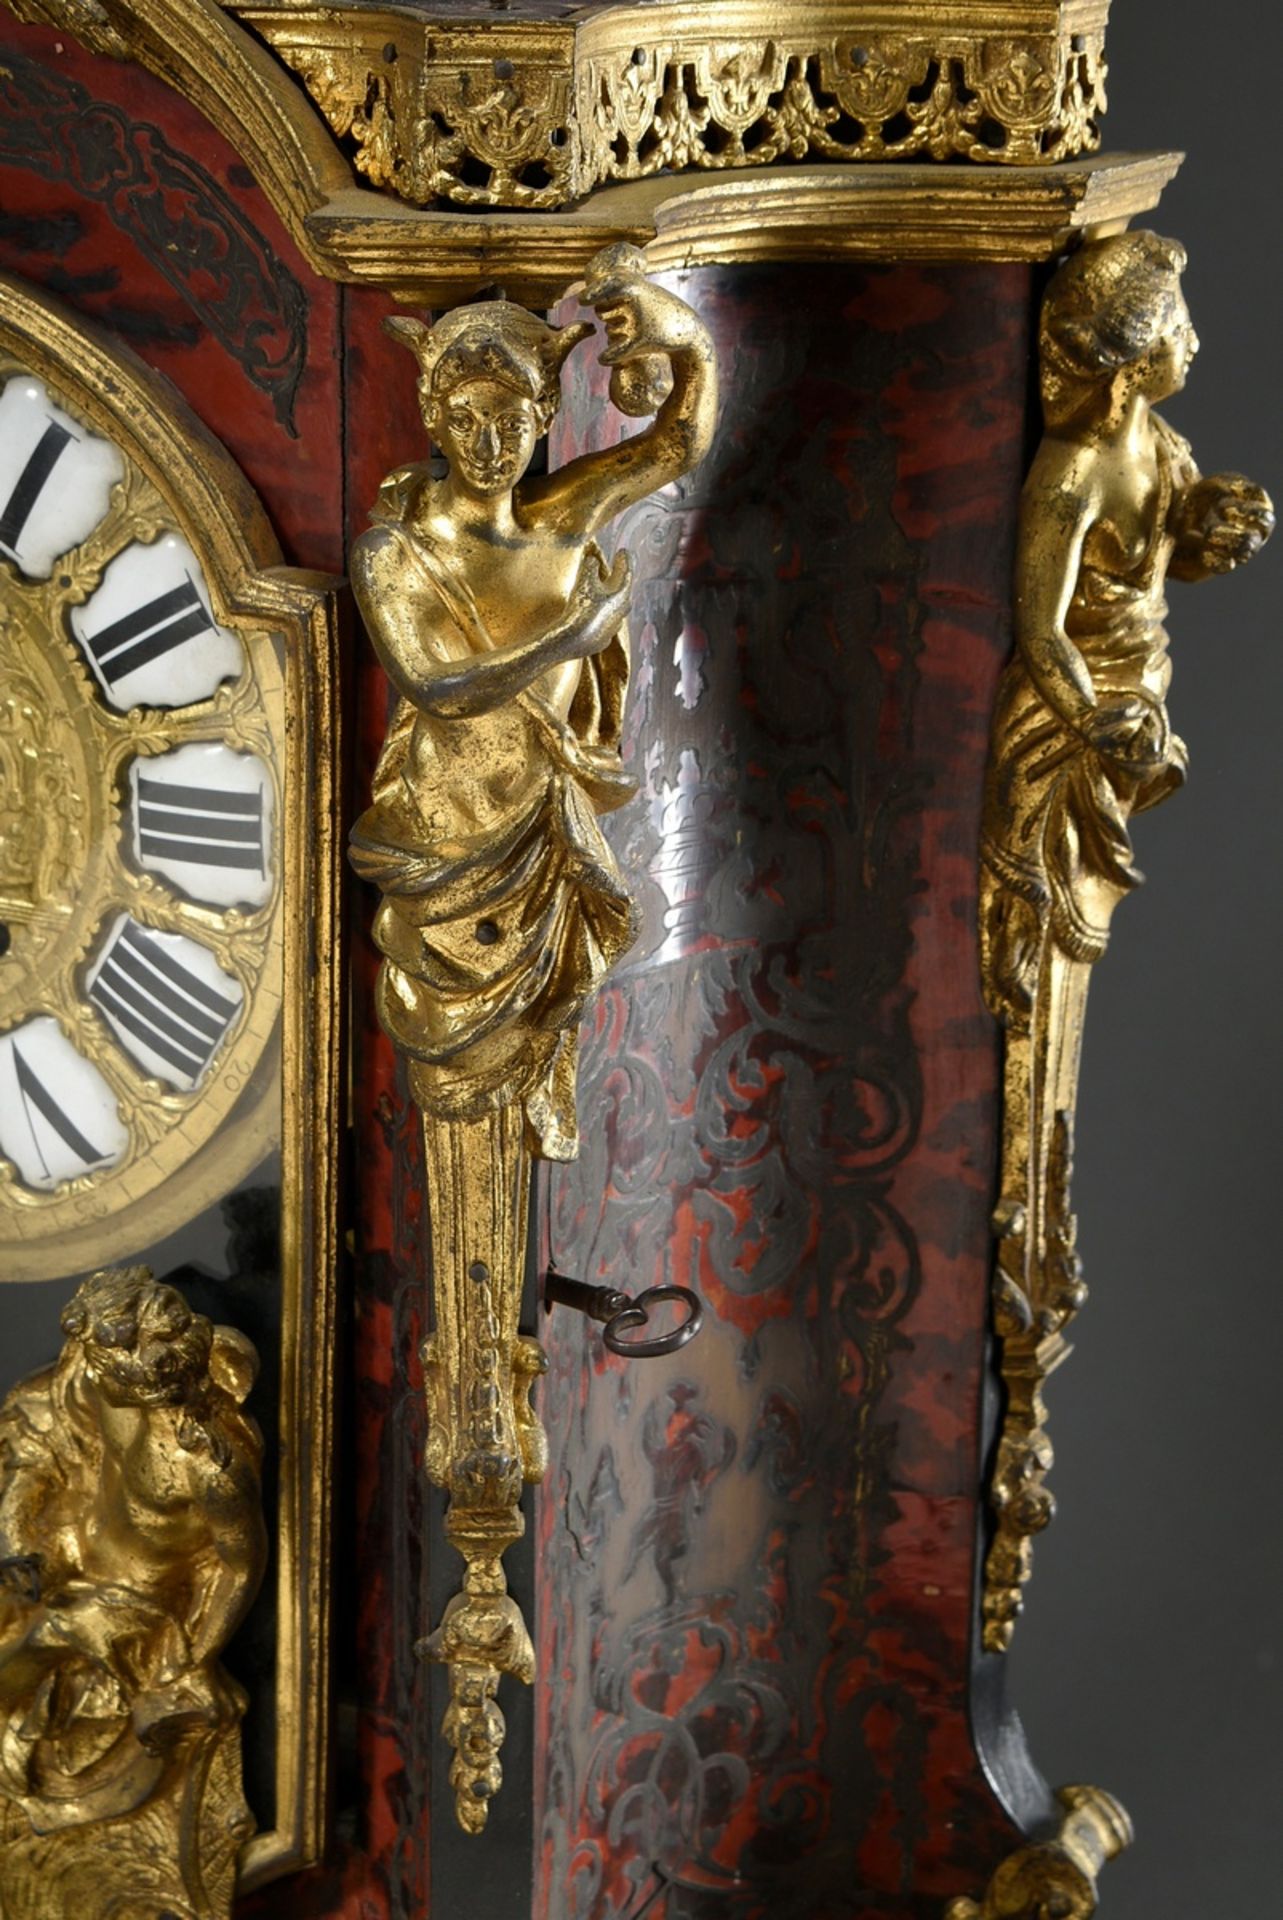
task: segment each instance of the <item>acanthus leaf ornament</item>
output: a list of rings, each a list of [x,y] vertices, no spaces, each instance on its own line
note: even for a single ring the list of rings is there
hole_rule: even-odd
[[[1031,1566],[1031,1539],[1052,1517],[1053,1501],[1043,1482],[1052,1458],[1040,1388],[1068,1351],[1064,1333],[1084,1297],[1068,1190],[1081,1037],[1091,967],[1106,952],[1113,909],[1140,881],[1130,838],[1130,816],[1160,803],[1184,780],[1187,755],[1167,716],[1166,578],[1198,581],[1252,559],[1275,525],[1269,497],[1238,473],[1201,477],[1188,446],[1151,408],[1182,388],[1197,343],[1179,283],[1186,259],[1179,245],[1142,230],[1086,243],[1056,272],[1043,301],[1040,346],[1045,435],[1024,490],[1017,562],[1016,650],[1000,687],[988,775],[981,880],[982,959],[987,1002],[1005,1026],[1004,1137],[995,1304],[1006,1404],[991,1488],[994,1526],[983,1587],[984,1645],[995,1653],[1009,1646]]]
[[[594,261],[583,296],[605,323],[615,403],[636,416],[659,409],[652,425],[617,448],[583,456],[544,478],[527,476],[533,449],[559,406],[561,365],[592,325],[554,328],[505,300],[456,309],[432,327],[400,316],[387,325],[418,357],[423,421],[449,463],[440,482],[423,463],[391,473],[352,557],[353,586],[375,649],[399,697],[367,809],[352,830],[352,865],[382,891],[373,934],[384,957],[376,990],[379,1019],[404,1061],[423,1125],[433,1260],[434,1324],[423,1351],[429,1420],[426,1471],[449,1495],[445,1532],[466,1562],[462,1588],[421,1650],[450,1667],[451,1778],[460,1825],[480,1833],[501,1778],[500,1677],[533,1678],[534,1656],[527,1627],[506,1586],[501,1556],[522,1535],[521,1490],[546,1470],[546,1444],[528,1395],[545,1362],[537,1343],[519,1333],[531,1158],[572,1159],[579,1147],[575,1098],[579,1019],[588,998],[633,938],[637,911],[597,819],[632,794],[620,757],[631,572],[626,555],[607,565],[593,536],[628,506],[697,464],[710,443],[717,402],[711,339],[689,307],[646,279],[641,254],[621,245]]]

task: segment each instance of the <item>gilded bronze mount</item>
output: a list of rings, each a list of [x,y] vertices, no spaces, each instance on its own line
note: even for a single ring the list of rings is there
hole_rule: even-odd
[[[1141,882],[1130,838],[1131,817],[1166,800],[1184,781],[1188,754],[1168,719],[1167,578],[1196,583],[1251,561],[1275,527],[1269,496],[1239,473],[1201,475],[1188,445],[1153,409],[1182,388],[1198,345],[1180,287],[1184,250],[1152,233],[1126,232],[1088,242],[1060,266],[1044,298],[1039,345],[1045,433],[1023,492],[1016,572],[1016,647],[1000,688],[990,752],[981,865],[981,942],[986,1000],[1004,1028],[1003,1144],[993,1315],[1006,1398],[991,1487],[993,1532],[986,1563],[982,1606],[984,1648],[999,1654],[1010,1645],[1032,1561],[1032,1541],[1055,1511],[1045,1480],[1053,1459],[1041,1387],[1068,1354],[1066,1330],[1085,1298],[1070,1199],[1074,1116],[1086,1002],[1092,968],[1106,951],[1115,907]]]
[[[809,0],[782,8],[765,0],[672,0],[649,6],[527,3],[503,10],[470,6],[318,7],[236,0],[234,10],[298,76],[365,178],[415,206],[565,209],[602,185],[668,174],[768,167],[784,162],[962,158],[1011,165],[1041,165],[1095,148],[1105,101],[1104,39],[1109,0],[931,0],[906,24],[903,9],[881,0]]]

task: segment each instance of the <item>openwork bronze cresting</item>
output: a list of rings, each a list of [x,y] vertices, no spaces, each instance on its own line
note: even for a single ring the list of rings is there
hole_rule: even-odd
[[[407,1065],[423,1124],[433,1247],[435,1326],[423,1349],[429,1419],[426,1470],[449,1494],[447,1534],[466,1561],[463,1586],[423,1650],[451,1666],[451,1700],[444,1728],[456,1751],[451,1773],[460,1824],[479,1833],[501,1779],[500,1676],[532,1680],[535,1662],[528,1629],[506,1587],[501,1555],[522,1534],[521,1486],[543,1476],[547,1447],[528,1395],[545,1362],[537,1342],[518,1333],[531,1157],[573,1158],[578,1024],[587,999],[635,934],[635,908],[597,819],[632,793],[618,754],[627,671],[628,556],[606,563],[593,536],[625,508],[693,467],[709,447],[716,409],[715,368],[708,334],[684,302],[646,280],[641,254],[621,245],[595,259],[583,294],[606,325],[612,397],[626,413],[659,413],[647,431],[544,477],[527,476],[532,453],[559,405],[561,364],[592,325],[556,329],[505,300],[456,309],[433,327],[405,317],[386,324],[418,356],[423,422],[449,463],[441,481],[423,463],[391,473],[352,557],[352,580],[374,647],[400,697],[375,777],[373,803],[352,832],[353,866],[380,887],[378,1016]]]
[[[97,1272],[83,1283],[61,1318],[66,1340],[57,1363],[12,1390],[0,1408],[0,1910],[7,1920],[47,1920],[52,1914],[168,1914],[175,1920],[211,1920],[230,1913],[238,1851],[254,1827],[241,1787],[240,1724],[247,1700],[218,1657],[255,1596],[267,1554],[260,1490],[261,1436],[242,1408],[258,1368],[249,1340],[190,1311],[180,1294],[139,1267]]]
[[[1139,881],[1129,833],[1129,817],[1164,800],[1184,779],[1187,755],[1167,716],[1166,578],[1197,582],[1251,560],[1274,528],[1269,497],[1241,474],[1200,475],[1187,443],[1150,409],[1182,388],[1197,343],[1179,284],[1186,258],[1177,243],[1138,231],[1087,244],[1059,269],[1044,299],[1040,345],[1045,434],[1023,496],[1016,602],[1017,650],[1000,690],[988,779],[982,881],[982,937],[987,999],[1006,1027],[1003,1176],[995,1308],[1008,1401],[991,1490],[997,1526],[986,1569],[983,1638],[992,1652],[1008,1646],[1030,1568],[1032,1536],[1050,1520],[1054,1501],[1042,1482],[1052,1461],[1041,1384],[1067,1354],[1063,1331],[1083,1300],[1069,1192],[1080,1042],[1090,969],[1106,950],[1113,908]]]
[[[604,183],[675,173],[764,169],[795,161],[838,162],[921,158],[1037,166],[1095,148],[1105,104],[1107,0],[975,0],[921,0],[912,8],[870,0],[811,0],[771,6],[759,0],[649,0],[646,6],[537,0],[534,5],[424,5],[413,10],[358,4],[279,7],[266,0],[234,0],[234,9],[297,74],[336,134],[351,137],[356,168],[372,183],[422,207],[441,199],[472,208],[554,208],[573,204]],[[46,19],[71,14],[73,0],[21,0]]]

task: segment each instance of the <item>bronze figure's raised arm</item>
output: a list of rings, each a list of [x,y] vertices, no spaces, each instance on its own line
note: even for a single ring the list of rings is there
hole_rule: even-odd
[[[529,475],[531,456],[559,406],[561,365],[592,324],[556,329],[504,300],[460,307],[431,327],[406,317],[387,325],[418,357],[423,420],[449,467],[438,481],[424,462],[390,474],[351,561],[353,584],[374,647],[400,697],[375,776],[373,802],[352,831],[352,863],[383,895],[373,930],[381,954],[378,1017],[404,1059],[423,1118],[433,1246],[435,1327],[424,1349],[430,1423],[427,1470],[451,1495],[446,1529],[466,1561],[464,1586],[426,1650],[451,1664],[453,1779],[461,1824],[479,1832],[498,1782],[503,1720],[494,1696],[502,1671],[530,1680],[534,1662],[528,1630],[507,1591],[500,1556],[521,1535],[520,1488],[544,1472],[544,1441],[527,1396],[544,1359],[536,1343],[518,1336],[530,1156],[572,1159],[578,1143],[575,1097],[578,1027],[587,999],[635,936],[635,906],[597,820],[633,791],[620,759],[630,577],[626,554],[607,565],[593,537],[613,516],[695,466],[709,447],[716,413],[714,353],[704,326],[679,298],[647,280],[641,254],[616,246],[594,260],[583,295],[605,323],[615,402],[634,415],[659,408],[651,425],[612,450],[584,455],[551,475]]]
[[[1269,496],[1238,473],[1201,477],[1188,445],[1152,409],[1182,388],[1198,344],[1180,285],[1186,257],[1178,244],[1147,232],[1126,233],[1085,245],[1058,270],[1044,298],[1040,345],[1045,434],[1024,489],[1017,561],[1016,650],[999,692],[986,798],[981,929],[987,999],[1006,1027],[1004,1157],[996,1315],[1009,1401],[993,1479],[997,1530],[989,1555],[984,1603],[986,1645],[995,1652],[1009,1645],[1030,1565],[1031,1537],[1051,1519],[1052,1498],[1042,1483],[1051,1458],[1040,1385],[1067,1352],[1062,1332],[1083,1298],[1069,1190],[1080,1037],[1091,965],[1105,952],[1113,909],[1139,881],[1128,827],[1132,814],[1157,805],[1184,780],[1187,756],[1167,714],[1166,579],[1200,580],[1251,560],[1274,528]]]

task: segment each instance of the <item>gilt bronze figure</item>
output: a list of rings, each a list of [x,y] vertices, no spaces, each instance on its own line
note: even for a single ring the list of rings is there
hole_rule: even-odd
[[[57,1363],[13,1389],[0,1408],[0,1906],[6,1920],[44,1920],[50,1913],[213,1920],[230,1913],[239,1848],[254,1828],[241,1785],[240,1726],[247,1699],[218,1658],[257,1593],[267,1554],[260,1488],[262,1437],[242,1408],[257,1371],[257,1355],[246,1337],[192,1312],[178,1292],[135,1267],[98,1272],[83,1282],[61,1317],[66,1341]]]
[[[997,1529],[987,1560],[984,1642],[994,1652],[1009,1645],[1030,1565],[1031,1539],[1052,1517],[1052,1499],[1043,1482],[1051,1460],[1040,1384],[1067,1353],[1062,1332],[1083,1299],[1069,1189],[1080,1041],[1091,966],[1105,953],[1114,907],[1138,883],[1129,818],[1165,799],[1184,779],[1187,755],[1167,716],[1166,580],[1199,581],[1250,561],[1273,531],[1273,509],[1264,490],[1235,472],[1201,477],[1188,444],[1152,409],[1182,389],[1198,344],[1181,288],[1185,251],[1174,242],[1140,230],[1086,244],[1059,268],[1045,295],[1039,344],[1045,434],[1023,492],[1016,579],[1016,650],[1000,688],[991,749],[983,847],[981,936],[987,999],[1006,1027],[1003,1193],[995,1309],[1009,1400],[992,1483]]]
[[[499,1783],[503,1718],[494,1696],[502,1673],[530,1681],[535,1663],[528,1630],[507,1590],[500,1556],[522,1534],[521,1485],[543,1475],[547,1448],[527,1395],[544,1362],[536,1342],[518,1335],[530,1156],[566,1161],[578,1151],[575,1086],[579,1023],[586,1001],[635,934],[635,907],[597,819],[632,793],[620,757],[631,569],[626,553],[607,563],[594,537],[624,509],[695,466],[709,446],[716,412],[715,368],[708,333],[681,299],[646,279],[641,254],[621,245],[594,260],[583,294],[605,324],[614,399],[628,413],[659,411],[647,430],[544,476],[528,473],[534,449],[558,409],[563,360],[593,329],[585,322],[558,329],[505,300],[460,307],[431,327],[406,317],[387,324],[419,359],[422,419],[448,464],[442,480],[423,462],[391,473],[351,560],[354,588],[377,654],[399,698],[374,781],[373,802],[352,831],[352,863],[383,895],[376,917],[379,1019],[408,1065],[410,1087],[423,1116],[433,1251],[436,1326],[423,1347],[429,1409],[428,1474],[451,1495],[446,1530],[467,1563],[463,1587],[425,1651],[451,1665],[452,1778],[460,1823],[479,1832]]]

